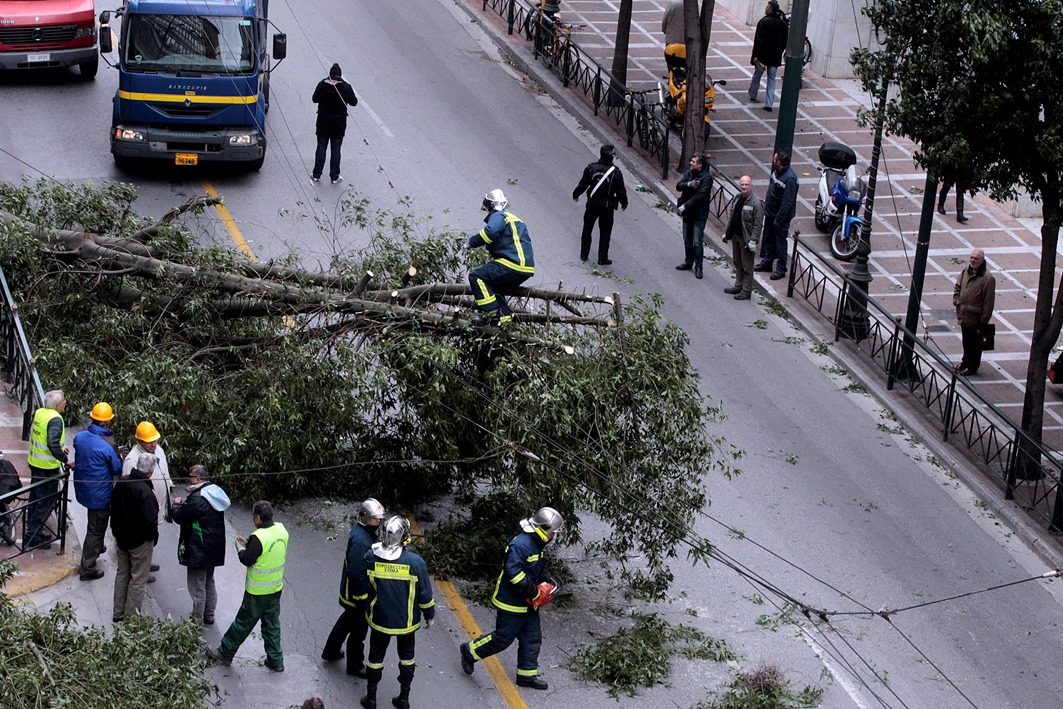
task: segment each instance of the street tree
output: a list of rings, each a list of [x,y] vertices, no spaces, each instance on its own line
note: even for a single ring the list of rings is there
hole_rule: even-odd
[[[684,22],[686,37],[687,71],[687,101],[684,124],[683,147],[679,165],[685,166],[693,154],[704,154],[707,135],[704,121],[706,112],[703,100],[699,100],[695,97],[704,97],[706,90],[706,60],[711,34],[711,27],[715,6],[715,0],[701,0],[700,5],[698,0],[684,0]]]
[[[884,0],[864,9],[884,44],[879,50],[854,50],[853,63],[865,89],[876,93],[885,81],[893,87],[886,109],[886,130],[911,139],[919,146],[915,159],[933,174],[946,177],[974,192],[987,191],[996,200],[1012,199],[1023,192],[1040,202],[1042,251],[1021,427],[1035,442],[1041,439],[1044,415],[1045,374],[1050,353],[1063,325],[1063,291],[1055,275],[1061,220],[1061,178],[1063,174],[1063,103],[1058,90],[1058,74],[1063,56],[1063,4],[1058,0],[1018,0],[1006,3],[958,0]],[[1039,457],[1028,444],[1022,459],[1036,469]]]
[[[366,249],[334,254],[327,269],[305,269],[294,252],[271,262],[254,262],[226,246],[200,246],[184,221],[214,200],[196,197],[153,223],[134,212],[135,187],[116,183],[97,188],[45,182],[0,185],[0,260],[17,298],[43,382],[66,391],[74,418],[98,400],[110,401],[118,414],[117,438],[128,438],[137,421],[150,418],[162,432],[176,471],[204,462],[231,493],[244,500],[376,496],[399,508],[453,495],[464,501],[496,496],[521,502],[510,518],[549,504],[566,514],[570,541],[580,540],[579,514],[590,514],[617,531],[596,543],[615,559],[635,559],[621,570],[648,596],[663,595],[672,576],[667,567],[706,501],[701,476],[712,469],[731,472],[731,449],[706,431],[717,409],[700,392],[686,353],[687,335],[660,317],[658,297],[621,302],[618,296],[526,288],[516,292],[516,323],[503,329],[472,325],[476,311],[468,284],[459,282],[470,265],[463,234],[428,229],[404,202],[393,212],[374,210],[366,199],[348,193],[341,222]],[[465,509],[491,509],[490,505],[465,504]],[[707,548],[688,553],[703,560]]]

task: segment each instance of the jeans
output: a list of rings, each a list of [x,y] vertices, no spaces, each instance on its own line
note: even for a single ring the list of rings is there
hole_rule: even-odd
[[[331,143],[330,176],[330,180],[336,180],[340,175],[341,148],[343,140],[343,136],[337,137],[327,137],[318,135],[314,168],[312,174],[313,178],[320,178],[324,167],[326,152],[329,148]]]
[[[370,632],[369,655],[366,663],[367,683],[367,696],[375,698],[376,688],[381,680],[383,673],[383,662],[392,636],[374,629]],[[416,631],[396,636],[396,646],[399,659],[399,672],[398,679],[403,695],[408,697],[409,687],[414,677],[416,665],[415,657]]]
[[[584,218],[580,253],[581,259],[586,260],[589,256],[592,239],[592,233],[595,222],[599,223],[599,230],[598,261],[608,260],[609,249],[614,221],[614,210],[608,205],[603,206],[587,204]]]
[[[774,219],[766,216],[763,227],[761,246],[761,265],[770,267],[775,262],[774,273],[779,274],[786,274],[788,253],[787,246],[788,223],[781,228],[776,226]]]
[[[214,577],[215,566],[200,568],[188,568],[186,574],[186,584],[193,604],[191,618],[198,621],[207,622],[213,622],[217,603],[217,596]]]
[[[140,611],[150,572],[150,567],[154,545],[154,541],[148,541],[131,550],[117,549],[117,571],[115,580],[113,620],[119,622],[134,611]]]
[[[345,607],[343,612],[336,622],[326,641],[322,654],[324,658],[334,658],[338,656],[345,640],[346,646],[347,670],[349,674],[362,667],[365,654],[365,639],[369,629],[364,606]]]
[[[82,548],[82,556],[79,568],[79,573],[84,576],[96,573],[97,569],[97,560],[104,547],[104,540],[108,525],[110,513],[110,506],[100,509],[93,509],[87,510],[88,514],[87,526],[85,538]]]
[[[47,482],[30,490],[28,499],[23,547],[27,548],[39,545],[46,530],[45,525],[55,505],[61,474],[61,468],[53,469],[46,469],[30,466],[32,484],[43,480]]]
[[[473,658],[479,661],[505,650],[515,639],[518,641],[517,676],[534,676],[538,674],[538,657],[542,644],[541,621],[538,610],[530,610],[523,614],[497,610],[496,627],[492,632],[470,642],[469,647]]]
[[[684,264],[693,264],[696,269],[701,269],[703,265],[703,243],[706,218],[694,219],[683,218],[682,225],[685,254]]]
[[[767,80],[765,104],[766,108],[773,108],[777,71],[778,67],[770,67],[757,62],[754,71],[748,93],[750,99],[756,102],[759,91],[760,80],[762,75],[766,69],[767,75]]]
[[[257,624],[261,621],[261,631],[267,658],[276,666],[283,666],[283,653],[280,642],[280,606],[281,592],[264,595],[254,595],[245,591],[240,608],[236,617],[223,637],[219,647],[220,654],[230,661],[241,645]]]
[[[504,316],[513,314],[502,296],[511,293],[533,274],[515,271],[494,261],[490,261],[470,271],[469,278],[476,304],[483,311],[489,313],[497,311]]]

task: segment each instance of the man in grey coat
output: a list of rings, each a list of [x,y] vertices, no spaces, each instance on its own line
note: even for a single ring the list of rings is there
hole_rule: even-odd
[[[753,191],[752,178],[747,175],[741,177],[739,185],[740,190],[725,231],[723,242],[732,242],[732,253],[735,269],[735,281],[733,286],[725,289],[724,293],[733,294],[735,300],[750,300],[755,276],[753,271],[755,256],[761,237],[764,219],[764,203]]]

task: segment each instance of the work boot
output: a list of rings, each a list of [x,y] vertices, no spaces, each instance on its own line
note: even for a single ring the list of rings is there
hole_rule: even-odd
[[[962,211],[957,211],[957,215],[956,218],[959,223],[965,223],[969,221],[964,215]]]
[[[347,665],[346,674],[350,676],[355,676],[363,679],[367,679],[367,672],[364,664],[360,664],[356,666]]]
[[[360,704],[365,709],[377,709],[377,703],[375,697],[371,697],[368,695],[361,697]]]
[[[675,269],[681,271],[690,270],[693,268],[693,264],[684,262],[676,266]]]
[[[470,650],[469,643],[464,643],[460,645],[461,666],[466,675],[472,675],[474,671],[475,660],[472,655]]]
[[[496,310],[494,313],[474,317],[471,321],[472,325],[477,327],[490,326],[498,326],[499,324],[500,318]]]
[[[540,690],[544,690],[548,689],[548,683],[538,675],[532,676],[519,676],[516,681],[517,686]]]
[[[410,683],[400,684],[400,694],[392,699],[392,705],[398,709],[410,709],[409,695],[410,691],[410,686]]]
[[[947,213],[944,206],[944,201],[940,201],[937,206],[937,211],[938,213],[943,215],[947,214]]]

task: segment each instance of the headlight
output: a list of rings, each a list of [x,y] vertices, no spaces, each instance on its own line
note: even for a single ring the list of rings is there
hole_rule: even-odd
[[[243,134],[239,135],[229,136],[229,144],[233,146],[245,146],[256,145],[258,142],[258,134]]]
[[[115,131],[115,137],[120,140],[139,141],[145,141],[144,133],[136,130],[117,128]]]
[[[79,38],[94,37],[96,36],[95,26],[91,26],[87,27],[78,27],[75,33],[75,38]]]

